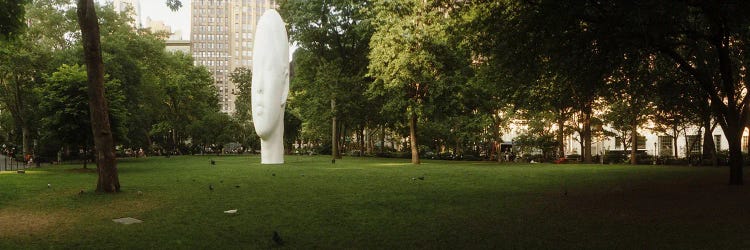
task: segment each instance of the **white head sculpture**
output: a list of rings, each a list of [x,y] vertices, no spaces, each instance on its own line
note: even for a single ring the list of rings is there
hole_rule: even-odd
[[[286,30],[280,15],[276,11],[271,9],[264,12],[258,22],[254,37],[251,94],[251,101],[252,115],[255,129],[261,140],[261,164],[282,164],[284,160],[283,136],[284,130],[284,114],[286,102],[289,91],[289,48]]]

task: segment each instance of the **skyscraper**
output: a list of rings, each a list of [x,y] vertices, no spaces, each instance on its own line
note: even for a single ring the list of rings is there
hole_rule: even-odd
[[[232,115],[235,111],[235,104],[237,89],[235,85],[230,81],[229,76],[234,69],[239,67],[252,68],[253,33],[258,20],[265,10],[277,7],[274,0],[192,0],[191,29],[192,54],[196,65],[205,65],[213,75],[216,86],[219,92],[221,111]]]
[[[130,16],[133,20],[132,26],[136,28],[141,28],[142,26],[141,13],[140,0],[114,0],[113,3],[114,7],[117,12],[123,12],[129,9],[127,8],[132,8],[132,13],[131,11]]]

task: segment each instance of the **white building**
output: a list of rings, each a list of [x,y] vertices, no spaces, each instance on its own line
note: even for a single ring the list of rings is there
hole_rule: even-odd
[[[676,149],[678,158],[684,158],[688,153],[689,147],[692,154],[700,153],[702,151],[704,130],[696,126],[681,131],[677,137],[676,145],[672,135],[662,134],[658,134],[649,129],[640,128],[638,131],[641,136],[638,141],[638,150],[644,150],[650,155],[657,155],[660,157],[673,157]],[[592,155],[602,155],[608,150],[630,150],[630,148],[624,149],[622,143],[619,138],[602,136],[598,137],[592,137]],[[580,135],[576,134],[566,136],[564,143],[566,155],[581,153]],[[720,126],[716,126],[716,128],[711,132],[717,151],[723,151],[728,150],[728,141]],[[525,128],[519,126],[511,125],[510,131],[502,136],[503,141],[510,142],[518,135],[522,133]],[[745,131],[742,137],[742,152],[748,152],[747,144],[748,140],[748,131]],[[606,125],[604,129],[609,129]]]
[[[265,10],[276,8],[276,0],[192,0],[191,5],[191,28],[192,54],[196,65],[203,65],[212,73],[215,85],[219,92],[219,102],[222,112],[233,114],[235,110],[235,104],[237,90],[235,85],[230,81],[229,76],[234,69],[239,67],[252,68],[253,43],[254,31],[258,20]]]
[[[134,20],[130,25],[136,28],[140,28],[144,26],[141,19],[141,11],[140,0],[113,0],[113,4],[116,11],[121,13],[127,11],[128,9],[132,9],[132,12],[129,13],[131,18]]]

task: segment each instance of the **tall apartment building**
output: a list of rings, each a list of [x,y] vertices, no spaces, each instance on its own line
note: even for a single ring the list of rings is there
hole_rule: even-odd
[[[215,84],[219,92],[221,111],[232,115],[235,111],[235,104],[237,89],[235,85],[230,81],[229,76],[234,69],[239,67],[252,68],[252,52],[254,31],[258,20],[265,10],[276,8],[276,0],[193,0],[191,5],[192,9],[191,20],[191,50],[196,65],[204,65],[213,75]]]
[[[140,0],[114,0],[113,3],[115,10],[119,12],[125,12],[128,8],[132,8],[133,13],[131,11],[130,16],[133,20],[131,26],[138,28],[142,28],[141,11]]]

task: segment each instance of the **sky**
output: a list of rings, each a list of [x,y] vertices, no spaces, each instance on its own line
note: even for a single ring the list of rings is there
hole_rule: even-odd
[[[145,26],[146,18],[149,17],[153,20],[160,20],[164,21],[166,25],[171,26],[173,32],[180,30],[182,33],[184,39],[190,39],[190,24],[191,0],[182,0],[183,6],[176,12],[171,11],[166,4],[166,0],[140,0],[142,16],[142,21]]]
[[[178,11],[174,12],[167,7],[166,0],[140,0],[141,10],[141,21],[143,25],[146,25],[146,21],[148,17],[155,21],[159,20],[164,21],[164,23],[172,28],[172,32],[181,31],[184,40],[190,40],[190,27],[191,5],[191,0],[181,0],[183,6]],[[94,0],[99,3],[112,2],[114,0]]]

